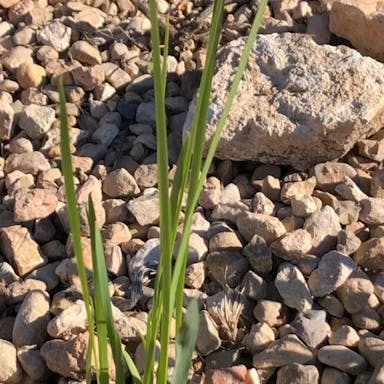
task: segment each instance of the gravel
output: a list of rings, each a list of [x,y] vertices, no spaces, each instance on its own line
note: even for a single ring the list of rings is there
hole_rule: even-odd
[[[0,0],[2,10],[0,59],[3,70],[0,76],[0,343],[0,383],[43,382],[76,383],[84,381],[87,334],[85,309],[79,288],[71,236],[69,230],[61,165],[57,82],[63,74],[67,105],[75,183],[81,221],[81,235],[86,267],[91,270],[91,246],[86,215],[88,198],[93,199],[104,245],[116,326],[129,353],[133,356],[145,333],[159,257],[159,198],[154,93],[150,62],[149,18],[127,0],[108,0],[77,2]],[[383,131],[356,139],[358,144],[341,159],[316,164],[311,168],[298,171],[285,165],[272,165],[251,161],[214,160],[201,193],[193,219],[185,284],[185,304],[197,297],[200,310],[200,329],[189,383],[287,384],[328,383],[378,383],[383,381],[384,217]],[[204,61],[209,17],[201,19],[210,3],[161,1],[157,2],[162,13],[170,12],[172,44],[169,51],[166,96],[170,167],[168,172],[172,184],[189,105],[200,80],[199,71]],[[318,42],[330,43],[327,2],[272,1],[262,28],[263,33],[306,32]],[[247,33],[256,5],[241,2],[226,6],[222,45]],[[357,93],[361,91],[358,83],[352,85]]]

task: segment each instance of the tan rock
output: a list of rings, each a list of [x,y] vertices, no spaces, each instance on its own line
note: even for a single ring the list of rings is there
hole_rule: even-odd
[[[17,351],[14,345],[8,341],[0,339],[0,347],[2,352],[0,356],[0,364],[1,368],[0,371],[0,382],[7,384],[18,383],[22,380],[23,376],[23,372],[21,368],[17,359]]]
[[[346,347],[356,347],[359,342],[360,338],[358,334],[355,329],[350,326],[346,325],[342,325],[342,326],[337,329],[338,330],[333,331],[329,339],[329,344],[336,345],[342,345]]]
[[[31,380],[35,381],[39,381],[44,380],[47,376],[47,368],[40,355],[40,351],[31,346],[20,347],[17,353],[17,356],[21,366]]]
[[[289,203],[291,199],[300,195],[312,195],[313,192],[316,185],[316,177],[311,177],[304,181],[288,182],[284,184],[281,190],[281,201],[286,202],[284,203]]]
[[[34,151],[18,154],[12,154],[8,156],[5,163],[4,170],[7,173],[17,170],[25,173],[29,173],[33,175],[37,175],[41,171],[46,171],[50,169],[50,165],[48,161],[41,152]]]
[[[279,367],[294,363],[299,363],[304,364],[310,361],[313,357],[312,351],[302,343],[296,335],[291,334],[273,342],[263,351],[253,356],[253,365],[257,368],[264,368]]]
[[[318,355],[318,359],[323,363],[329,366],[334,367],[340,370],[351,374],[356,375],[362,372],[366,369],[367,365],[365,359],[359,354],[348,348],[341,345],[331,345],[320,348]]]
[[[318,383],[319,377],[319,372],[317,367],[313,365],[305,365],[294,363],[281,368],[280,368],[277,374],[276,384],[290,384],[313,383]]]
[[[67,340],[77,334],[82,333],[87,330],[87,315],[84,303],[82,300],[77,300],[74,304],[65,309],[48,323],[47,327],[47,331],[50,336],[54,338],[61,338]]]
[[[351,314],[356,313],[369,306],[368,300],[374,290],[374,287],[367,274],[361,270],[357,270],[352,272],[352,273],[344,283],[336,291],[338,297],[342,302],[346,310]]]
[[[312,253],[319,256],[329,251],[335,247],[337,242],[337,236],[341,230],[341,226],[339,222],[339,219],[335,211],[329,206],[325,206],[320,210],[315,212],[308,217],[304,223],[304,227],[312,236]]]
[[[378,169],[373,172],[372,178],[370,184],[370,194],[372,197],[383,198],[384,198],[384,170],[382,169]]]
[[[42,281],[31,278],[26,278],[28,279],[16,281],[12,283],[8,286],[9,302],[12,304],[17,304],[22,302],[28,293],[29,291],[36,290],[46,291],[47,289],[46,284]]]
[[[106,247],[112,247],[116,245],[121,245],[121,244],[130,240],[132,236],[129,229],[127,225],[121,222],[117,222],[107,226],[103,229],[102,234],[103,240]]]
[[[208,209],[212,209],[220,203],[221,191],[221,183],[219,179],[213,176],[207,178],[199,197],[199,203],[203,208]]]
[[[103,192],[110,197],[131,197],[136,195],[140,193],[140,189],[139,189],[133,176],[125,169],[121,168],[113,171],[108,174],[103,183]]]
[[[354,253],[353,257],[357,264],[369,269],[376,270],[384,270],[384,236],[379,238],[373,238],[366,241],[361,244],[358,250]]]
[[[194,263],[188,266],[186,270],[185,283],[187,287],[197,289],[201,288],[204,282],[205,278],[205,273],[204,262],[197,262],[199,263]]]
[[[77,191],[77,201],[79,204],[84,203],[88,203],[89,199],[91,198],[94,203],[98,203],[102,201],[102,185],[101,181],[96,178],[95,176],[91,175],[84,184],[83,183]]]
[[[32,57],[33,53],[32,49],[26,47],[20,46],[16,46],[3,55],[1,59],[2,64],[9,70],[14,73],[17,69],[22,63],[33,63],[33,59]]]
[[[202,311],[200,314],[200,318],[199,333],[196,345],[197,350],[204,356],[208,355],[213,352],[219,348],[221,344],[221,340],[219,334],[218,327],[211,317],[207,311]]]
[[[370,336],[368,337],[362,337],[359,342],[358,347],[359,353],[365,357],[370,364],[374,367],[378,365],[383,358],[384,350],[384,341],[377,337]]]
[[[56,339],[45,343],[40,350],[42,357],[50,370],[65,377],[75,379],[80,379],[84,377],[86,364],[86,352],[89,338],[87,333],[83,333],[68,341],[65,341]]]
[[[275,210],[275,206],[273,202],[263,193],[261,192],[257,192],[254,197],[252,201],[252,210],[253,212],[267,215],[273,215],[273,214]]]
[[[322,372],[321,377],[321,384],[332,383],[338,383],[345,384],[350,383],[351,379],[350,375],[335,368],[325,367]],[[366,381],[363,382],[366,383]]]
[[[370,225],[377,225],[384,224],[384,198],[375,198],[365,198],[360,201],[361,209],[359,216],[359,219],[364,223]]]
[[[90,25],[92,28],[97,29],[101,28],[103,25],[107,16],[106,14],[99,9],[95,7],[88,6],[84,6],[80,11],[81,12],[76,13],[74,18],[76,22]]]
[[[0,236],[0,249],[14,267],[20,276],[24,276],[31,272],[38,267],[44,265],[46,261],[39,249],[38,244],[34,242],[26,228],[17,225],[4,228],[1,229]]]
[[[216,251],[233,250],[242,250],[242,244],[238,234],[232,231],[227,231],[225,232],[220,232],[212,236],[209,240],[209,251],[212,252]]]
[[[237,226],[241,235],[248,241],[250,241],[254,235],[258,235],[264,238],[267,244],[268,244],[282,236],[286,233],[286,229],[279,219],[275,217],[261,214],[246,212],[242,212],[244,213],[239,214],[236,221]]]
[[[83,41],[79,40],[74,43],[69,50],[69,52],[73,58],[73,59],[77,60],[81,63],[87,65],[92,65],[101,64],[101,57],[98,49],[94,47],[89,43],[87,41]]]
[[[32,87],[36,88],[40,86],[44,80],[46,76],[45,69],[41,66],[36,64],[28,63],[23,63],[18,67],[16,75],[18,83],[23,88],[27,88]]]
[[[3,101],[0,101],[0,140],[10,140],[13,133],[14,121],[14,111],[12,107],[7,103]]]
[[[238,95],[221,137],[216,153],[217,158],[235,160],[251,160],[271,164],[288,164],[300,170],[304,170],[315,164],[340,157],[353,147],[356,142],[376,132],[383,127],[384,111],[383,95],[384,83],[382,74],[384,66],[370,58],[360,56],[353,50],[344,46],[333,47],[328,45],[318,45],[307,35],[285,33],[279,34],[258,35],[253,49],[254,55],[246,72],[247,81],[243,82],[239,89]],[[233,78],[234,71],[246,40],[240,38],[229,43],[220,51],[216,73],[213,82],[213,92],[211,100],[207,133],[207,144],[215,131],[217,122]],[[185,124],[185,129],[190,128],[196,103],[195,98],[191,105]],[[344,20],[340,19],[337,25],[345,25]],[[359,30],[352,21],[352,30]],[[377,32],[377,40],[383,33]]]
[[[55,211],[58,201],[56,195],[45,189],[39,189],[37,188],[32,190],[21,190],[17,191],[15,195],[14,218],[15,222],[23,222],[47,217]]]
[[[241,384],[245,383],[245,379],[247,374],[247,368],[243,365],[236,365],[238,366],[227,367],[229,368],[212,369],[207,371],[205,381],[206,384]]]
[[[331,251],[324,255],[320,260],[318,268],[312,272],[308,280],[309,287],[313,296],[318,297],[326,296],[334,291],[344,283],[356,267],[356,263],[348,256],[335,251]]]
[[[270,244],[270,248],[275,255],[288,261],[293,261],[298,260],[308,253],[312,248],[312,237],[309,232],[303,229],[297,229],[296,231],[290,232],[286,234],[282,237],[276,240]]]
[[[241,343],[246,347],[247,351],[253,354],[257,353],[263,350],[275,340],[275,334],[272,328],[265,322],[252,325],[250,332],[246,334]]]
[[[131,78],[129,74],[122,69],[117,65],[112,63],[103,63],[102,65],[105,75],[106,79],[114,88],[118,90],[123,88],[127,86],[131,81]]]
[[[4,8],[9,8],[13,6],[18,3],[19,0],[0,0],[0,6]]]
[[[87,67],[77,66],[71,71],[75,84],[82,87],[85,91],[90,91],[94,90],[98,86],[99,86],[104,82],[105,78],[104,71],[100,65],[93,65],[95,66]]]
[[[16,316],[12,337],[13,344],[18,347],[26,345],[36,345],[39,347],[43,344],[47,336],[46,328],[50,318],[50,314],[49,309],[50,305],[49,300],[49,296],[45,291],[35,290],[29,292],[25,298]]]
[[[330,14],[330,28],[331,32],[350,41],[355,48],[365,55],[370,56],[380,61],[384,61],[384,41],[379,37],[384,34],[383,7],[382,2],[378,0],[338,0],[333,3]]]
[[[335,187],[335,192],[344,200],[348,200],[357,201],[357,202],[368,197],[359,187],[354,181],[347,176],[344,176],[342,182]]]
[[[127,203],[127,207],[128,211],[132,214],[140,225],[153,225],[158,224],[159,220],[159,210],[160,212],[159,203],[159,194],[157,190],[152,190],[154,191],[147,190],[146,193],[134,199],[132,199]]]
[[[295,309],[300,312],[305,312],[311,308],[313,303],[311,294],[305,279],[300,270],[295,266],[290,263],[282,263],[280,266],[274,283],[281,296],[282,296],[285,304],[290,307]]]
[[[265,322],[271,327],[279,327],[283,325],[287,322],[288,318],[288,311],[286,307],[281,303],[276,301],[268,300],[259,300],[255,308],[254,309],[253,313],[256,319],[260,322]]]

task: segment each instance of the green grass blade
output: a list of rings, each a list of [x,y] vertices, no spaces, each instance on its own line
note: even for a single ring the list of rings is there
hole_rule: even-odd
[[[196,106],[191,135],[191,143],[186,142],[191,146],[187,149],[191,151],[189,163],[187,158],[184,165],[185,169],[181,169],[180,172],[188,172],[190,165],[191,169],[191,181],[188,195],[187,210],[187,215],[192,215],[194,208],[192,197],[190,193],[200,176],[201,165],[205,135],[205,130],[208,113],[212,83],[215,66],[216,58],[221,32],[221,28],[224,6],[224,0],[217,0],[214,4],[213,15],[208,43],[206,63],[203,72],[199,90],[199,94]],[[180,273],[178,277],[179,280],[175,288],[175,292],[171,291],[176,295],[176,324],[178,330],[181,325],[182,319],[183,292],[185,277],[185,273]],[[184,271],[187,263],[187,247],[185,244],[182,248],[183,252],[179,252],[177,257],[181,259],[181,270]],[[180,187],[186,188],[185,184]],[[184,235],[189,236],[189,232]],[[183,178],[182,183],[186,182]]]
[[[64,178],[67,204],[69,222],[73,240],[73,246],[83,293],[84,300],[89,312],[89,308],[91,304],[87,279],[87,274],[84,262],[81,243],[81,232],[80,221],[77,206],[77,201],[74,182],[73,179],[73,170],[70,149],[70,144],[68,119],[67,115],[65,95],[63,86],[62,77],[60,77],[59,84],[60,104],[61,144],[62,170]]]
[[[159,179],[158,183],[160,206],[160,257],[159,266],[162,277],[158,286],[160,293],[158,297],[162,299],[154,305],[161,306],[164,311],[160,320],[160,337],[161,349],[159,366],[158,371],[158,384],[165,383],[167,374],[168,358],[169,329],[171,320],[170,297],[170,288],[172,273],[171,221],[170,202],[168,192],[169,185],[168,174],[168,154],[167,131],[165,104],[165,96],[166,78],[162,69],[161,62],[159,27],[156,0],[149,0],[151,28],[151,35],[153,62],[154,89],[155,93],[157,146],[158,175]],[[152,356],[147,356],[147,364],[144,377],[144,383],[149,384],[152,379],[153,373],[153,367],[148,366],[155,360]],[[152,335],[157,335],[157,329],[151,331]],[[146,352],[152,355],[156,351],[150,350]],[[152,325],[157,326],[156,320]]]
[[[162,75],[162,77],[164,80],[164,89],[163,87],[164,96],[165,98],[166,93],[166,89],[167,69],[168,56],[169,48],[169,37],[170,27],[169,16],[167,15],[165,26],[164,38],[163,51]]]
[[[73,169],[70,148],[69,128],[65,94],[62,76],[60,76],[58,85],[60,114],[60,145],[62,161],[62,171],[64,178],[68,215],[70,228],[72,235],[74,252],[76,260],[77,269],[81,284],[81,288],[87,315],[88,329],[89,337],[92,341],[88,346],[86,366],[87,372],[86,377],[88,382],[90,382],[91,361],[90,357],[93,353],[97,362],[96,353],[93,347],[94,333],[94,315],[92,303],[89,292],[87,273],[84,262],[81,241],[80,219],[78,214],[76,194],[73,178]]]
[[[130,372],[134,381],[135,384],[142,384],[142,380],[140,375],[135,364],[133,360],[127,351],[123,350],[123,356]]]
[[[95,350],[94,347],[94,337],[90,337],[88,342],[88,346],[86,354],[86,382],[87,384],[91,384],[92,380],[92,355]],[[95,355],[95,362],[96,360],[96,353]],[[96,371],[98,371],[97,368]]]
[[[104,258],[104,253],[102,247],[99,246],[97,236],[96,221],[93,203],[91,198],[88,203],[88,221],[90,229],[92,255],[93,273],[94,295],[95,316],[96,324],[98,348],[98,384],[108,384],[109,380],[108,342],[107,318],[105,312],[104,303],[109,300],[109,295],[107,299],[104,296],[106,287],[108,290],[108,280],[105,282],[102,269]]]
[[[187,383],[188,372],[191,365],[192,355],[197,341],[199,324],[199,309],[197,300],[192,300],[189,305],[183,322],[176,339],[176,361],[174,373],[172,380],[172,384],[183,384]]]
[[[97,225],[92,199],[90,199],[88,205],[88,218],[91,236],[92,256],[94,279],[95,302],[96,324],[98,333],[99,353],[100,370],[103,380],[106,378],[108,384],[108,368],[109,364],[108,359],[108,336],[111,347],[116,371],[116,384],[124,384],[124,365],[121,342],[115,328],[112,312],[111,300],[109,295],[108,280],[102,238],[101,233]]]
[[[181,282],[184,278],[185,262],[185,258],[188,251],[188,242],[189,234],[192,223],[192,215],[211,164],[226,121],[228,117],[234,98],[236,94],[247,64],[249,56],[255,41],[257,33],[262,21],[263,14],[268,0],[261,0],[258,11],[252,25],[250,33],[248,38],[237,70],[226,102],[223,111],[223,113],[218,123],[207,154],[200,176],[192,186],[189,193],[190,200],[188,202],[187,212],[185,218],[183,233],[174,269],[171,292],[171,297],[173,301],[173,294],[178,294],[177,298],[178,302],[176,305],[178,312],[178,318],[180,319],[182,301],[182,297],[180,294]]]

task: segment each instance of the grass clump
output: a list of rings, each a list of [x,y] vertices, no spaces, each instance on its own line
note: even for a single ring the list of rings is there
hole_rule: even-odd
[[[201,80],[194,119],[191,131],[186,135],[177,164],[177,168],[170,192],[168,152],[165,100],[167,76],[167,67],[166,58],[168,54],[169,23],[165,29],[164,39],[161,43],[156,0],[149,0],[150,12],[153,61],[151,68],[154,80],[156,115],[158,182],[160,205],[160,260],[156,276],[153,306],[148,317],[147,333],[143,342],[145,350],[145,369],[141,376],[130,355],[126,352],[114,324],[112,306],[108,291],[108,280],[101,234],[96,222],[93,201],[88,202],[88,218],[90,229],[92,252],[93,281],[94,287],[92,295],[89,288],[87,274],[83,258],[80,235],[80,223],[73,179],[65,98],[62,82],[60,82],[60,110],[62,167],[64,176],[70,227],[73,238],[74,249],[88,321],[89,343],[87,354],[87,383],[94,375],[98,384],[106,384],[110,382],[109,374],[110,362],[108,357],[111,348],[116,372],[115,383],[120,384],[125,383],[127,367],[136,384],[166,384],[168,380],[168,357],[171,321],[176,318],[176,363],[171,381],[175,384],[186,383],[198,332],[199,315],[197,301],[192,301],[184,316],[183,299],[183,292],[188,253],[188,246],[194,211],[223,129],[239,86],[261,22],[267,0],[261,0],[223,111],[205,159],[203,157],[205,133],[212,83],[221,31],[224,4],[224,0],[215,0],[207,51],[206,61]],[[238,314],[242,307],[229,297],[222,315],[228,337],[234,338],[236,325],[225,314],[232,309]],[[187,196],[182,234],[176,248],[177,233],[185,191]],[[156,351],[160,344],[160,354],[158,359]],[[91,361],[95,361],[92,373]],[[172,261],[176,252],[176,262]]]

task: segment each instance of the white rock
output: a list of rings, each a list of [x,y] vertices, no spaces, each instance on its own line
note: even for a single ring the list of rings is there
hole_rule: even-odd
[[[42,44],[51,46],[59,52],[61,52],[65,50],[69,47],[70,43],[71,35],[71,28],[66,26],[58,20],[54,20],[44,26],[42,30],[37,34],[38,41]]]
[[[31,105],[26,106],[24,110],[20,113],[19,123],[20,127],[24,130],[31,139],[37,139],[42,137],[50,128],[55,119],[55,112],[53,108],[31,104]]]

